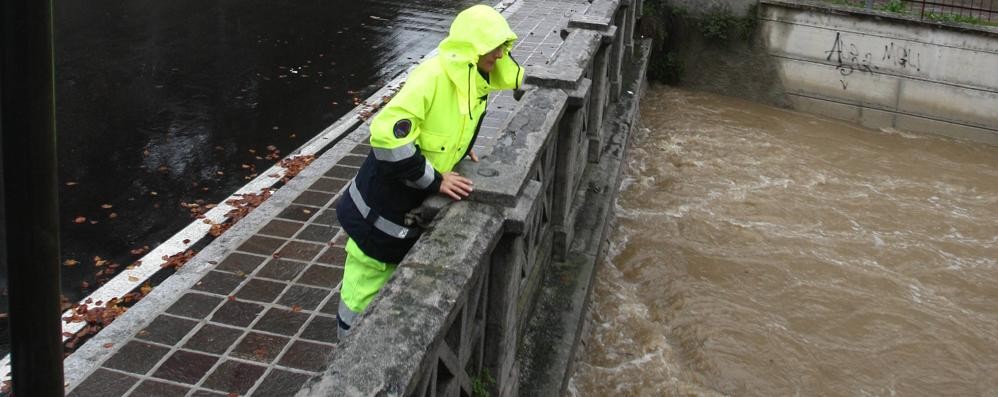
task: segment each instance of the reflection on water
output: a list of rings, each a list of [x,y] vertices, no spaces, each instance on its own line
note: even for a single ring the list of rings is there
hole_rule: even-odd
[[[710,94],[655,87],[642,104],[643,128],[635,136],[617,210],[617,228],[608,258],[598,276],[579,368],[570,386],[575,395],[996,395],[998,391],[998,221],[998,148],[894,131],[870,131],[843,123]]]

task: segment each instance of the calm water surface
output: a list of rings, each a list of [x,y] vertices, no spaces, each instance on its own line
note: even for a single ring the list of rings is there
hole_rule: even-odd
[[[654,87],[642,103],[643,128],[635,136],[616,213],[618,222],[607,261],[599,271],[579,368],[570,386],[574,394],[583,396],[736,395],[900,395],[998,395],[998,147],[890,131],[871,131],[836,121],[709,94]]]

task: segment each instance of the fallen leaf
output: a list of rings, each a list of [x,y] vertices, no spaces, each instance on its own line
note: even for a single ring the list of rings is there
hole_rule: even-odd
[[[118,217],[118,214],[113,212],[108,215],[109,220],[110,219],[114,219]]]
[[[236,297],[231,295],[227,297],[228,301],[236,301]]]
[[[66,182],[65,185],[68,186],[74,186],[78,184],[77,182],[69,181],[71,182]]]
[[[138,282],[139,280],[139,278],[133,275],[129,275],[128,277],[128,281],[133,282]]]
[[[159,193],[155,191],[151,191],[150,194],[150,195],[155,196],[159,195],[157,194]]]
[[[87,220],[87,218],[82,216],[79,216],[74,219],[74,223],[81,224],[85,223]]]
[[[112,343],[106,343],[102,346],[105,348],[110,348],[114,346],[114,344]]]
[[[291,307],[290,311],[296,313],[302,311],[302,307],[301,306],[297,304],[293,304]]]
[[[190,239],[185,239],[181,242],[183,242],[183,244],[188,244],[190,243]]]
[[[105,209],[109,209],[113,207],[111,204],[103,204],[102,203],[101,208]]]
[[[63,263],[65,266],[70,267],[77,265],[79,262],[76,260],[72,259],[68,259],[63,262]]]
[[[92,220],[88,222],[91,224],[98,224],[99,222],[100,221]]]

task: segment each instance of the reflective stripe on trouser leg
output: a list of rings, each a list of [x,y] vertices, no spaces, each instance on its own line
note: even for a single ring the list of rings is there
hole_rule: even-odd
[[[361,250],[352,239],[348,239],[346,246],[347,257],[345,262],[343,280],[341,290],[341,305],[346,307],[348,311],[355,313],[362,313],[395,270],[396,265],[382,262],[370,257]]]

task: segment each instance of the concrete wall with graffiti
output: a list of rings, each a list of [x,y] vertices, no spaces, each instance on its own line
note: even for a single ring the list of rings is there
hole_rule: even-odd
[[[789,102],[797,109],[856,122],[871,128],[895,128],[900,130],[940,134],[998,145],[998,29],[988,28],[978,29],[919,22],[887,14],[816,5],[812,2],[762,0],[759,11],[761,34],[767,52],[775,62]]]

